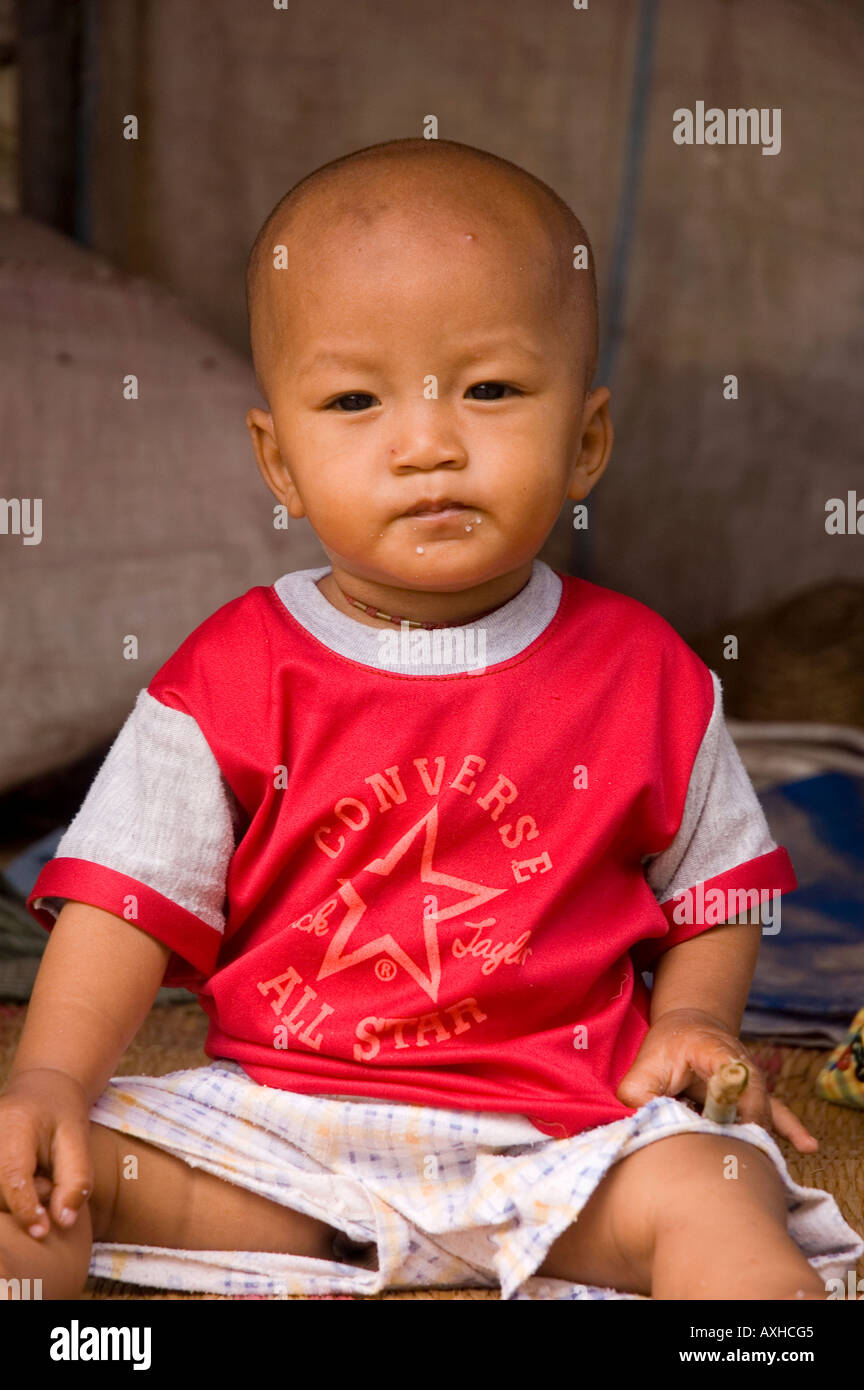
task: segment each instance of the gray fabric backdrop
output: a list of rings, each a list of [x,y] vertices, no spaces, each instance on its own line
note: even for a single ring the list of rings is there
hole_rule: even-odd
[[[425,116],[437,115],[440,134],[504,154],[550,182],[583,217],[594,240],[604,312],[617,303],[620,319],[603,343],[617,436],[611,465],[590,501],[590,528],[576,572],[647,601],[687,636],[834,578],[864,579],[864,535],[826,535],[825,500],[864,487],[859,406],[862,351],[862,7],[837,0],[617,0],[580,10],[561,0],[291,0],[288,10],[233,0],[96,0],[88,61],[89,123],[82,133],[82,217],[95,248],[132,280],[55,234],[8,217],[1,228],[3,496],[43,496],[45,537],[39,547],[0,537],[4,605],[0,789],[81,755],[118,727],[138,689],[199,620],[248,586],[326,559],[305,521],[274,533],[271,498],[256,472],[242,417],[258,397],[247,359],[243,274],[248,248],[265,214],[291,183],[322,162],[377,140],[421,134]],[[677,146],[672,139],[674,109],[706,105],[781,109],[781,151],[773,157],[752,146]],[[572,527],[566,512],[542,555],[569,568]],[[141,400],[124,403],[118,382],[127,371],[140,375]],[[132,632],[142,643],[138,662],[123,659],[122,637]],[[723,400],[723,376],[738,375],[739,400]],[[122,139],[125,115],[139,117],[139,140]]]
[[[696,629],[825,578],[864,576],[864,537],[825,535],[825,500],[857,486],[864,496],[858,378],[862,356],[862,143],[864,7],[838,0],[658,0],[640,169],[625,265],[627,284],[612,392],[617,441],[612,463],[591,504],[591,540],[582,565],[588,576],[641,597],[683,629]],[[92,226],[95,245],[121,264],[164,282],[242,351],[246,341],[242,278],[247,249],[265,213],[292,182],[323,161],[378,140],[421,133],[424,116],[436,114],[440,133],[513,158],[552,184],[583,216],[595,245],[602,292],[610,273],[638,48],[640,5],[633,0],[591,1],[585,11],[553,0],[292,0],[287,9],[233,1],[115,0],[100,7],[96,117],[92,137]],[[675,145],[672,112],[700,100],[711,107],[781,108],[781,151],[764,157],[758,147]],[[138,142],[120,139],[120,118],[132,110],[141,120]],[[739,375],[739,400],[723,400],[723,376]],[[567,517],[548,558],[566,559]]]

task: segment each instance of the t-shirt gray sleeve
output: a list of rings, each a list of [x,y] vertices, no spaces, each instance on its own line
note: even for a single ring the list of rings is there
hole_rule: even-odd
[[[643,858],[646,878],[659,903],[776,849],[762,808],[724,719],[721,679],[711,670],[714,687],[714,707],[692,770],[681,823],[672,843],[663,852]]]
[[[152,891],[151,910],[129,918],[145,929],[158,922],[155,933],[182,954],[184,946],[198,931],[211,955],[213,933],[224,933],[227,872],[242,819],[241,811],[199,726],[190,714],[164,705],[142,688],[134,706],[103,761],[80,808],[58,844],[55,856],[41,871],[46,880],[46,896],[32,899],[31,907],[55,913],[68,899],[89,902],[123,915],[121,893],[139,886]],[[114,871],[115,879],[99,870]]]

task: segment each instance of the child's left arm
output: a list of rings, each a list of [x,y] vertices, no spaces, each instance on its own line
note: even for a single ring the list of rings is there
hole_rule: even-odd
[[[714,927],[666,950],[656,962],[651,1007],[651,1025],[635,1062],[618,1087],[617,1096],[626,1104],[637,1108],[658,1095],[687,1095],[698,1102],[704,1101],[708,1077],[723,1063],[736,1060],[745,1061],[751,1075],[738,1107],[740,1122],[755,1122],[786,1136],[800,1152],[814,1152],[819,1144],[789,1108],[769,1096],[764,1076],[746,1051],[738,1035],[761,941],[761,923],[735,921]]]

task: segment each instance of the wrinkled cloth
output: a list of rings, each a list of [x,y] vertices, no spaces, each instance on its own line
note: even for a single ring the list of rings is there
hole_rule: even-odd
[[[822,1278],[845,1277],[864,1251],[864,1243],[844,1220],[832,1195],[794,1183],[774,1139],[758,1124],[716,1125],[681,1100],[658,1096],[630,1116],[565,1139],[548,1139],[522,1116],[361,1099],[303,1095],[254,1083],[236,1062],[222,1060],[160,1076],[113,1077],[91,1110],[91,1120],[145,1141],[219,1177],[337,1227],[350,1242],[377,1246],[377,1269],[282,1253],[184,1250],[98,1241],[93,1247],[89,1275],[145,1286],[234,1296],[369,1295],[388,1289],[497,1288],[503,1299],[634,1299],[644,1295],[536,1276],[552,1243],[571,1224],[613,1163],[651,1142],[681,1132],[721,1133],[753,1143],[774,1160],[786,1188],[789,1232]]]

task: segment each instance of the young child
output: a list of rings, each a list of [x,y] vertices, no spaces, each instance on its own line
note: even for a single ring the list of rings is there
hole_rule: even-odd
[[[716,1124],[696,1109],[717,1066],[748,1055],[737,1036],[762,933],[758,910],[797,884],[786,852],[774,842],[723,720],[720,681],[660,616],[630,597],[557,572],[536,558],[567,500],[584,500],[605,470],[612,443],[608,389],[592,387],[598,343],[591,249],[581,223],[547,186],[504,160],[455,143],[400,140],[347,155],[304,179],[272,211],[251,252],[248,283],[253,359],[267,406],[246,417],[261,476],[292,518],[308,517],[331,563],[248,590],[200,624],[143,690],[27,905],[51,933],[10,1077],[0,1101],[0,1266],[5,1277],[41,1277],[46,1298],[77,1296],[89,1272],[135,1284],[232,1294],[373,1293],[386,1287],[501,1286],[502,1298],[817,1299],[864,1251],[829,1194],[793,1182],[769,1127],[806,1152],[818,1145],[753,1068],[735,1124]],[[196,990],[209,1019],[208,1066],[155,1077],[112,1075],[163,982]]]

